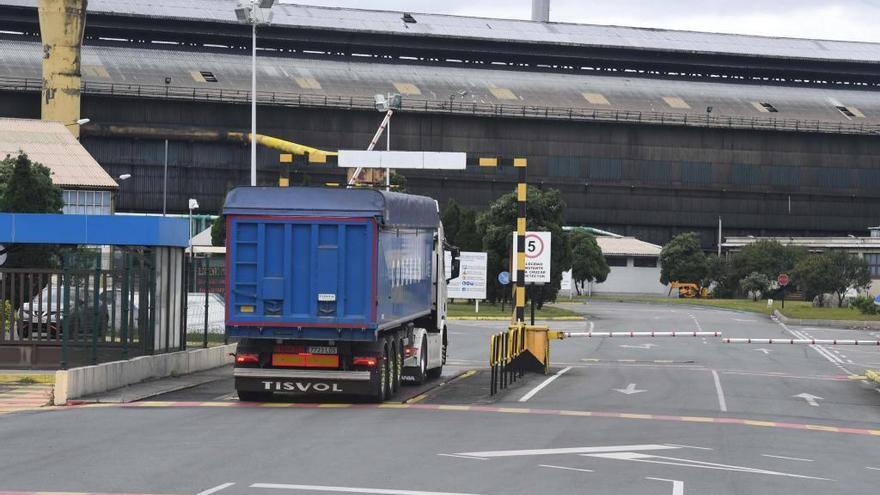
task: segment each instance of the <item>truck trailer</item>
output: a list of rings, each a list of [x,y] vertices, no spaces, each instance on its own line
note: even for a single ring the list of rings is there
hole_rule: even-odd
[[[226,335],[238,341],[234,367],[235,387],[241,401],[266,401],[276,394],[366,395],[381,402],[396,394],[402,382],[418,383],[441,374],[448,344],[446,325],[447,305],[444,250],[452,251],[452,279],[458,275],[457,250],[445,242],[437,201],[427,197],[367,189],[292,187],[239,187],[228,192],[224,208],[227,230]]]

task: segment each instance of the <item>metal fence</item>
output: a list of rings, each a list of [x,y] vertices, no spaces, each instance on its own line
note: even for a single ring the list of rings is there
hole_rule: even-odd
[[[508,330],[490,335],[490,353],[489,357],[490,375],[490,395],[495,395],[501,390],[506,389],[509,384],[515,382],[524,375],[522,369],[515,370],[510,367],[512,360],[522,354],[525,350],[525,326],[511,326]]]
[[[117,251],[102,264],[101,252],[79,253],[65,253],[62,269],[0,269],[0,365],[22,367],[57,367],[64,368],[174,350],[169,348],[157,349],[155,336],[157,308],[157,274],[155,253],[148,251]]]
[[[188,345],[199,344],[205,347],[226,342],[225,333],[225,256],[207,256],[187,258],[187,313],[186,332]]]
[[[489,117],[534,118],[558,120],[612,122],[701,127],[869,135],[880,134],[880,125],[863,123],[789,119],[766,117],[714,116],[708,114],[697,114],[662,112],[502,104],[405,98],[402,103],[402,111],[414,112],[443,113]],[[82,81],[83,94],[227,103],[250,103],[250,91],[237,89],[168,86]],[[312,107],[375,111],[373,96],[340,96],[271,91],[256,91],[258,104],[294,107]],[[17,91],[40,91],[43,85],[40,79],[0,77],[0,90]]]

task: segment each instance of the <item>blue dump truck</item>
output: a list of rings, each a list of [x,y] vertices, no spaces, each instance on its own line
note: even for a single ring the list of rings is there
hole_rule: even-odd
[[[238,339],[234,371],[235,387],[242,401],[264,401],[276,394],[368,395],[375,401],[387,400],[397,392],[402,382],[419,382],[439,376],[447,356],[445,242],[436,201],[427,197],[366,189],[241,187],[229,191],[224,205],[227,227],[226,336]],[[457,250],[446,245],[452,254],[452,278],[458,276]]]

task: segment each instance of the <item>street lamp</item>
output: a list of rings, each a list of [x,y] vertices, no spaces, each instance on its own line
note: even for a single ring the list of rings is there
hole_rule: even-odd
[[[127,174],[122,174],[117,177],[117,180],[120,182],[126,181],[132,177],[132,174],[126,173]],[[123,190],[121,184],[120,184],[118,189],[119,193],[119,201],[121,204],[122,196],[122,192]]]
[[[385,113],[389,115],[386,126],[386,151],[390,151],[390,115],[392,115],[395,110],[399,110],[402,106],[402,96],[398,93],[388,93],[387,95],[377,94],[374,97],[374,103],[377,111]],[[390,190],[390,168],[386,168],[386,190]]]
[[[257,182],[256,165],[256,59],[257,54],[256,41],[256,29],[258,24],[268,24],[271,20],[272,14],[270,10],[274,3],[274,0],[240,0],[235,9],[235,14],[238,21],[245,24],[250,24],[252,28],[252,46],[251,111],[251,186],[256,186]]]

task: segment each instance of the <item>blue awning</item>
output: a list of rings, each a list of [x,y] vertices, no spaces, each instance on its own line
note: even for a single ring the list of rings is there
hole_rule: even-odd
[[[170,247],[187,247],[189,240],[187,219],[152,216],[83,215],[0,213],[0,244],[59,244]]]

